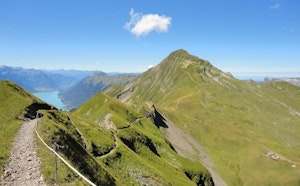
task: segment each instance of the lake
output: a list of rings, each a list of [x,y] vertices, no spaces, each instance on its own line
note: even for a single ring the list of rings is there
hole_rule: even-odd
[[[39,98],[48,103],[48,104],[52,104],[53,105],[58,109],[62,109],[64,108],[64,104],[63,103],[59,97],[59,95],[58,97],[59,91],[53,91],[49,92],[40,92],[34,93],[32,94]]]

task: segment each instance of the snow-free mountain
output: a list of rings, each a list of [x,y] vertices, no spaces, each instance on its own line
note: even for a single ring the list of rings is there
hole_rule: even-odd
[[[122,90],[112,88],[106,91],[109,95],[114,96],[124,103],[133,107],[137,110],[143,110],[154,105],[156,109],[168,122],[173,124],[186,133],[197,142],[192,149],[198,149],[199,154],[206,151],[205,155],[211,158],[212,162],[207,162],[205,158],[197,158],[192,150],[187,150],[180,142],[170,127],[163,127],[163,132],[178,153],[187,158],[201,162],[212,174],[214,181],[220,178],[229,185],[295,185],[299,184],[300,166],[300,159],[299,155],[300,147],[300,88],[286,82],[274,82],[259,84],[249,81],[240,81],[216,68],[209,62],[192,55],[184,50],[178,50],[173,52],[163,60],[160,64],[144,73]],[[270,152],[275,154],[280,160],[275,160],[269,156]]]
[[[56,144],[60,147],[59,153],[70,162],[83,174],[97,185],[282,185],[298,185],[300,172],[300,87],[284,82],[257,83],[250,81],[241,81],[215,67],[209,62],[180,49],[171,53],[156,66],[143,73],[126,84],[114,86],[108,86],[103,92],[97,93],[72,112],[61,111],[51,107],[34,107],[29,105],[46,105],[15,84],[7,81],[1,82],[0,96],[2,112],[2,121],[1,127],[7,129],[13,126],[14,130],[18,129],[22,119],[26,116],[34,117],[38,108],[40,113],[38,131],[49,146]],[[37,153],[41,160],[41,171],[48,185],[54,184],[53,155],[49,156],[49,152],[44,146],[39,144]],[[84,185],[83,181],[61,163],[59,167],[59,184]],[[2,164],[7,161],[8,150],[1,158]],[[11,140],[9,140],[5,149],[10,149]]]

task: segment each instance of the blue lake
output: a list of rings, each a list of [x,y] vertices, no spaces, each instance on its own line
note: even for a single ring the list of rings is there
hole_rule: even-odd
[[[41,92],[33,93],[35,96],[41,99],[49,104],[55,105],[54,106],[58,109],[62,109],[64,108],[64,104],[63,103],[59,97],[59,95],[58,97],[59,91],[52,91],[50,92]]]

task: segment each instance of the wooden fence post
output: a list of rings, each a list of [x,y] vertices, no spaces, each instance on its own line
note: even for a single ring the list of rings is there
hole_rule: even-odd
[[[55,178],[54,176],[55,181],[55,185],[58,185],[57,172],[58,168],[57,170],[57,157],[55,153],[54,154],[54,159],[55,157],[54,164],[54,168],[55,176],[54,174]],[[57,145],[58,144],[54,143],[54,150],[56,153],[57,149]]]

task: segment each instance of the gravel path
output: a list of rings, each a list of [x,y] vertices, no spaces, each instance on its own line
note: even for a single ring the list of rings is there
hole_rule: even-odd
[[[1,177],[0,185],[8,185],[17,186],[21,185],[40,186],[46,185],[44,179],[39,170],[40,164],[40,160],[36,154],[36,147],[34,143],[34,132],[36,120],[32,120],[24,123],[21,128],[18,135],[15,140],[13,146],[12,151],[11,151],[8,164],[5,165],[3,169],[5,171]]]

